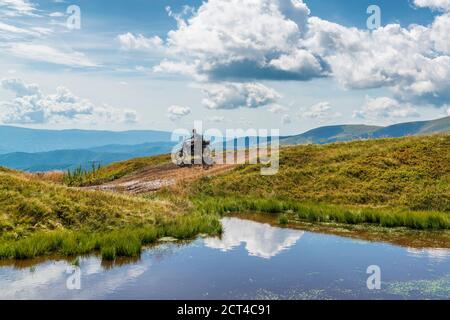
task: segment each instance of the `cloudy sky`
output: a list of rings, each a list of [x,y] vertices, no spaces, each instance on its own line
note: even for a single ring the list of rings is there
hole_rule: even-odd
[[[193,120],[204,120],[205,126],[221,128],[280,128],[283,134],[298,133],[322,125],[350,123],[361,123],[382,125],[413,120],[426,120],[450,115],[450,0],[177,0],[169,1],[153,0],[103,1],[81,0],[0,0],[0,124],[44,128],[86,128],[120,130],[131,129],[159,129],[170,130],[181,127],[193,127]],[[373,3],[381,8],[381,26],[373,31],[367,28],[368,8]],[[77,24],[77,11],[71,5],[80,7],[80,29],[68,28]]]

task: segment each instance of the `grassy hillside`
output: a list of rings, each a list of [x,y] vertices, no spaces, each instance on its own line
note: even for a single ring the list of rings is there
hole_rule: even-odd
[[[216,233],[221,229],[215,216],[204,217],[192,211],[188,204],[179,205],[165,200],[147,199],[94,191],[82,191],[40,181],[28,175],[0,168],[0,258],[23,258],[52,253],[76,254],[99,250],[106,257],[118,255],[137,255],[142,245],[153,241],[162,236],[173,236],[181,239],[191,237],[201,232],[208,233]]]
[[[365,141],[327,145],[313,145],[289,147],[282,149],[280,157],[280,172],[273,176],[260,176],[259,166],[241,166],[229,173],[195,183],[192,187],[196,193],[213,196],[233,196],[238,197],[244,194],[253,197],[274,198],[339,204],[405,207],[414,210],[427,210],[450,211],[450,135],[438,135],[426,137],[416,137]]]
[[[222,212],[248,210],[270,212],[295,212],[299,218],[320,221],[333,221],[351,223],[367,222],[380,224],[386,226],[406,226],[419,229],[450,228],[450,135],[438,135],[434,136],[363,141],[319,146],[315,145],[288,147],[281,150],[279,174],[272,176],[261,176],[259,166],[241,166],[230,172],[216,177],[202,179],[191,185],[190,194],[194,194],[200,199],[199,204],[209,211],[216,210]]]
[[[167,154],[150,157],[144,157],[132,159],[115,163],[102,167],[98,170],[94,171],[79,171],[81,172],[74,171],[70,172],[64,176],[64,183],[70,186],[90,186],[97,185],[115,180],[123,177],[127,175],[136,173],[148,167],[161,165],[169,163],[171,160],[171,156]]]

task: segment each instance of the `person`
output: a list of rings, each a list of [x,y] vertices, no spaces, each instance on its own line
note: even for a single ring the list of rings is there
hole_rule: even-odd
[[[195,142],[199,142],[202,143],[203,141],[203,136],[199,134],[197,134],[196,129],[194,129],[192,130],[191,143],[194,144]]]
[[[201,155],[203,147],[203,136],[197,133],[195,128],[192,130],[191,143],[191,160],[192,164],[194,164],[195,156],[197,155],[196,152],[195,147],[199,148],[201,148],[196,150],[200,150],[200,155]]]

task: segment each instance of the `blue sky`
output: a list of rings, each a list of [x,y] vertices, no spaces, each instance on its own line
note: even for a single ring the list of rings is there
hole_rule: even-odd
[[[190,1],[133,0],[125,1],[54,1],[0,0],[0,122],[4,124],[44,128],[92,128],[118,130],[135,129],[159,129],[170,130],[180,127],[192,127],[194,120],[203,120],[206,126],[222,128],[248,127],[259,128],[280,128],[283,134],[298,133],[318,126],[347,123],[387,124],[442,117],[450,112],[449,58],[450,0],[275,0],[243,0],[244,5],[230,5],[228,0]],[[376,31],[366,30],[367,6],[377,4],[381,10],[381,27]],[[69,30],[65,24],[68,17],[66,10],[69,5],[77,5],[81,10],[81,30]]]

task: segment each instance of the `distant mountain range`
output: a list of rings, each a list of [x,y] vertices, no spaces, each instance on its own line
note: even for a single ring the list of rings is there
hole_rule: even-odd
[[[58,150],[46,152],[30,153],[17,152],[0,155],[0,166],[8,167],[14,169],[32,172],[38,172],[56,170],[72,170],[80,166],[86,169],[90,169],[94,163],[96,165],[106,165],[110,163],[139,157],[150,156],[159,154],[170,153],[175,144],[170,142],[156,142],[137,145],[109,145],[89,149],[71,150]]]
[[[397,124],[385,127],[358,125],[343,125],[320,127],[298,135],[283,137],[281,139],[281,144],[324,144],[357,140],[364,139],[369,139],[407,136],[431,134],[435,133],[450,132],[450,117],[439,119],[437,120],[414,122]]]
[[[93,163],[102,165],[138,157],[150,156],[159,154],[170,153],[176,143],[170,141],[171,136],[170,132],[156,131],[129,131],[121,132],[78,130],[47,130],[29,129],[5,126],[0,126],[0,166],[32,172],[40,171],[61,170],[73,169],[80,166],[90,168]],[[343,125],[322,127],[314,129],[299,135],[281,137],[281,144],[321,144],[387,137],[400,137],[404,136],[450,132],[450,116],[437,120],[405,123],[384,127],[360,125]],[[237,147],[246,145],[245,139],[237,139]]]
[[[86,149],[114,144],[119,145],[134,145],[155,142],[169,142],[171,137],[171,133],[160,131],[125,131],[121,132],[107,131],[81,130],[46,130],[23,128],[7,126],[0,126],[0,153],[20,152],[33,153],[60,150]]]

